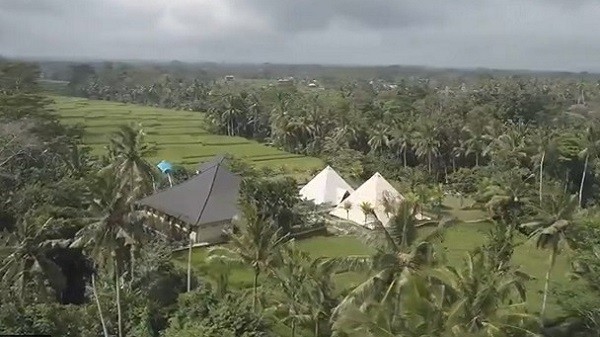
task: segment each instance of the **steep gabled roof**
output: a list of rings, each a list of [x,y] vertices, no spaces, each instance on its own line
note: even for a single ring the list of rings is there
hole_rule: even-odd
[[[339,204],[346,193],[351,193],[355,190],[333,169],[328,165],[300,190],[301,197],[308,200],[312,200],[316,204],[329,203],[335,205]]]
[[[188,224],[195,226],[231,220],[238,213],[238,195],[241,181],[241,177],[230,172],[225,166],[222,158],[216,160],[202,165],[202,170],[199,174],[184,182],[150,196],[139,201],[141,205],[146,206],[176,218]]]
[[[393,186],[378,173],[375,173],[371,178],[364,183],[333,210],[329,213],[340,218],[350,220],[362,225],[368,225],[374,220],[367,218],[365,222],[365,216],[361,208],[361,204],[365,202],[369,203],[374,210],[376,217],[383,225],[387,225],[389,218],[384,209],[384,199],[394,202],[398,202],[405,199]],[[350,203],[351,207],[348,213],[344,208],[345,203]]]

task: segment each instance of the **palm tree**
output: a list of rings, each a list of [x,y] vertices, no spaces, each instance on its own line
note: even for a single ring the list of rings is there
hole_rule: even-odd
[[[385,228],[380,222],[376,222],[375,229],[365,233],[367,243],[377,251],[373,256],[351,256],[339,258],[333,258],[325,260],[324,265],[333,265],[340,271],[367,271],[373,274],[368,280],[354,288],[344,299],[337,308],[338,312],[348,305],[355,304],[366,310],[369,304],[376,302],[392,304],[397,303],[402,289],[408,278],[414,271],[419,270],[435,261],[433,243],[441,239],[444,227],[449,220],[440,221],[437,228],[422,238],[418,238],[416,230],[419,222],[416,218],[413,205],[407,201],[403,201]],[[394,304],[392,310],[397,313],[398,307]]]
[[[281,260],[277,268],[273,268],[272,271],[279,288],[274,294],[279,309],[285,308],[288,312],[287,320],[292,322],[292,335],[295,335],[297,323],[312,323],[315,337],[319,337],[321,323],[328,320],[335,301],[331,265],[325,266],[319,259],[313,260],[309,254],[297,248],[293,240],[282,248]]]
[[[590,160],[595,160],[600,153],[600,134],[597,130],[595,126],[589,126],[586,131],[584,143],[584,148],[579,154],[579,156],[585,158],[583,171],[579,191],[579,206],[582,207],[583,205],[583,191],[588,165]]]
[[[389,131],[389,127],[382,125],[376,125],[372,132],[368,141],[368,144],[370,148],[370,152],[375,153],[379,153],[386,147],[390,144],[389,135],[388,137]]]
[[[485,121],[482,117],[478,115],[468,114],[468,125],[464,126],[462,130],[465,134],[466,138],[463,143],[465,151],[465,155],[473,154],[475,157],[475,166],[479,166],[480,156],[483,154],[487,144],[485,132]]]
[[[349,220],[349,213],[352,207],[352,203],[350,201],[346,200],[342,205],[343,208],[346,212],[347,216],[347,220]]]
[[[427,161],[428,172],[431,173],[432,171],[432,163],[439,153],[440,142],[437,138],[437,129],[433,123],[429,121],[420,121],[418,125],[417,131],[415,133],[415,138],[414,149],[417,156],[421,158],[425,158]]]
[[[397,147],[402,154],[402,158],[404,167],[407,167],[407,151],[410,147],[411,135],[413,130],[412,129],[411,123],[405,122],[397,126],[397,128],[392,131],[392,137],[391,144]]]
[[[444,188],[442,184],[438,184],[429,190],[429,200],[431,203],[432,208],[434,209],[438,219],[441,217],[444,198],[445,197]]]
[[[59,247],[64,248],[68,246],[68,240],[50,240],[49,236],[54,220],[50,218],[41,226],[34,223],[26,217],[17,226],[16,231],[9,233],[0,233],[2,244],[0,252],[3,262],[0,268],[1,281],[7,286],[16,285],[22,301],[26,302],[27,288],[33,280],[38,283],[48,297],[47,288],[43,286],[44,280],[48,281],[51,287],[56,293],[60,293],[66,286],[66,279],[58,265],[48,257],[49,250]]]
[[[334,273],[317,259],[312,261],[308,269],[308,272],[310,281],[307,288],[308,290],[309,307],[308,311],[314,325],[314,333],[315,337],[320,335],[321,321],[330,322],[331,313],[337,302],[335,291],[335,286],[332,277]]]
[[[365,201],[360,204],[360,207],[365,217],[364,223],[367,224],[368,220],[368,216],[373,214],[374,210],[373,206],[368,202]]]
[[[333,325],[333,330],[342,334],[342,336],[357,337],[394,337],[405,336],[403,327],[392,323],[390,318],[391,314],[385,305],[378,303],[373,303],[368,311],[361,310],[358,305],[349,305],[340,310],[338,316]]]
[[[90,255],[96,260],[99,265],[112,265],[115,282],[119,337],[123,337],[123,331],[120,295],[122,273],[119,268],[123,263],[123,253],[127,246],[131,251],[135,245],[139,245],[145,235],[139,219],[129,206],[129,198],[121,194],[121,185],[113,175],[102,174],[97,181],[95,194],[96,198],[92,206],[92,211],[96,216],[91,223],[80,230],[76,235],[76,240],[70,245],[75,248],[82,248],[90,250]]]
[[[480,199],[484,202],[490,217],[501,218],[505,223],[512,224],[520,216],[523,206],[529,199],[530,186],[528,181],[536,176],[530,173],[527,169],[519,168],[503,171],[489,179],[486,179],[483,184],[484,186]]]
[[[543,182],[544,166],[546,157],[549,150],[554,140],[555,134],[553,130],[548,128],[542,128],[540,129],[536,129],[537,131],[532,138],[536,144],[539,158],[539,164],[538,162],[539,172],[539,203],[541,207],[543,200]]]
[[[151,193],[154,191],[154,183],[157,172],[154,166],[147,162],[144,158],[148,157],[154,153],[154,148],[145,143],[144,139],[145,134],[141,126],[127,125],[122,125],[110,142],[109,148],[110,164],[104,169],[114,174],[120,185],[118,193],[125,197],[125,201],[132,210],[134,202]],[[136,244],[133,240],[130,244],[130,273],[131,277],[130,281],[133,282],[133,277],[135,265],[135,256],[137,249]]]
[[[493,163],[505,165],[509,167],[523,166],[521,162],[528,158],[528,156],[526,152],[528,128],[526,125],[513,123],[504,127],[504,132],[491,142],[489,147],[485,152],[492,155]]]
[[[494,332],[507,331],[514,327],[518,329],[525,319],[529,319],[524,310],[524,306],[526,299],[526,291],[525,282],[529,280],[529,276],[515,269],[505,270],[499,270],[489,263],[489,259],[486,252],[478,249],[468,254],[461,270],[449,266],[433,270],[431,274],[436,281],[440,281],[445,295],[450,299],[449,308],[446,324],[446,329],[458,335],[465,335],[482,332],[492,336]],[[518,324],[509,324],[514,322]]]
[[[94,272],[91,276],[91,278],[92,290],[97,307],[103,331],[104,337],[108,337],[110,336],[108,332],[101,305],[95,281],[96,277],[95,273]]]
[[[282,249],[282,262],[280,267],[273,270],[273,273],[277,282],[282,299],[278,300],[279,306],[285,308],[287,312],[286,317],[283,321],[290,321],[291,325],[291,337],[295,337],[298,323],[309,321],[311,319],[309,313],[308,287],[309,277],[307,269],[311,263],[308,254],[296,248],[293,241]]]
[[[432,196],[432,192],[429,187],[423,184],[419,184],[413,189],[413,193],[411,193],[408,197],[412,199],[412,202],[415,209],[416,214],[422,214],[424,207],[430,200]]]
[[[155,168],[144,159],[148,157],[154,152],[153,148],[147,145],[144,141],[144,135],[143,128],[129,125],[122,125],[111,139],[108,147],[110,164],[106,169],[113,172],[117,177],[120,182],[120,192],[127,198],[129,203],[147,195],[152,192],[152,182],[156,174]]]
[[[573,225],[574,217],[578,204],[577,196],[558,192],[547,194],[545,200],[544,207],[539,209],[537,219],[532,222],[522,224],[521,227],[534,230],[529,236],[536,241],[536,247],[542,249],[550,249],[550,255],[548,269],[545,278],[544,292],[540,317],[544,318],[548,294],[550,277],[553,268],[562,243],[566,243],[567,239],[567,230]],[[557,187],[556,190],[561,190]]]
[[[232,260],[251,266],[254,274],[253,281],[253,309],[256,313],[257,308],[258,294],[258,279],[261,273],[265,271],[270,267],[277,256],[279,247],[288,237],[280,235],[280,230],[276,229],[274,225],[258,212],[256,206],[246,203],[242,204],[243,222],[236,233],[231,232],[231,243],[229,246],[217,247],[210,250],[209,254],[214,258],[228,260]]]
[[[390,215],[394,213],[396,208],[397,204],[393,198],[389,195],[384,194],[382,198],[381,199],[381,204],[383,208],[384,212],[389,219]]]

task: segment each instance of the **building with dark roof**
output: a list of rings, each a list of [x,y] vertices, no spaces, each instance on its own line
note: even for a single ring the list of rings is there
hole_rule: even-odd
[[[228,170],[224,157],[218,157],[211,161],[203,164],[198,168],[197,175],[184,182],[154,194],[139,201],[139,205],[153,215],[161,220],[184,230],[192,228],[191,237],[197,243],[215,243],[223,240],[224,230],[230,225],[232,220],[238,213],[238,196],[242,178]]]

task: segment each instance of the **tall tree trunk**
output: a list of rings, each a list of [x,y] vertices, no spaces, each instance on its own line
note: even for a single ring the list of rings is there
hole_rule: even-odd
[[[540,319],[543,321],[545,313],[549,288],[549,284],[551,273],[555,263],[556,255],[556,249],[553,249],[550,258],[548,269],[545,278],[544,290],[543,294],[542,307],[540,313]]]
[[[20,288],[21,286],[20,292],[20,296],[21,302],[24,306],[26,302],[26,293],[28,274],[27,270],[28,268],[27,263],[25,260],[23,263],[23,269],[24,269],[20,279],[21,283]]]
[[[319,327],[319,320],[318,316],[314,318],[315,322],[314,329],[314,335],[315,337],[319,337],[319,332],[320,334]]]
[[[539,197],[540,207],[542,206],[543,198],[543,168],[546,152],[544,151],[543,150],[540,162],[539,179]]]
[[[579,194],[579,206],[582,207],[582,198],[583,190],[586,174],[588,164],[589,160],[589,154],[586,154],[586,155],[582,177],[580,185]]]
[[[445,184],[448,184],[448,177],[447,166],[445,162],[444,163],[444,178]]]
[[[91,281],[92,285],[92,289],[95,300],[98,310],[99,316],[101,323],[103,331],[104,337],[109,337],[108,331],[106,325],[103,314],[100,301],[98,295],[95,280],[95,276],[93,273]]]
[[[431,173],[432,167],[432,162],[431,153],[428,153],[428,173],[432,174]]]
[[[130,282],[129,287],[132,288],[134,279],[135,265],[135,247],[134,245],[130,245]]]
[[[123,337],[122,326],[122,315],[120,299],[120,284],[119,280],[118,263],[116,258],[116,254],[115,253],[113,257],[114,261],[115,283],[116,291],[116,295],[118,322],[118,335],[119,337]]]
[[[401,297],[400,289],[396,289],[396,294],[395,298],[393,316],[391,322],[392,320],[392,324],[395,324],[397,320],[397,319],[400,315],[399,314],[400,309]]]
[[[253,298],[252,302],[253,312],[257,313],[257,304],[258,294],[257,290],[258,286],[258,279],[260,272],[260,270],[259,269],[255,267],[254,269],[253,288]]]
[[[479,152],[475,152],[475,166],[478,167],[479,167]]]
[[[407,166],[407,147],[404,147],[403,150],[403,163],[405,169]]]
[[[452,156],[452,167],[454,173],[456,170],[456,157],[454,156]]]
[[[188,250],[187,273],[187,292],[191,292],[191,275],[192,253],[193,243],[191,234],[192,230],[190,226],[188,232],[189,239]]]
[[[296,327],[296,320],[294,319],[292,319],[291,333],[291,337],[295,337]]]

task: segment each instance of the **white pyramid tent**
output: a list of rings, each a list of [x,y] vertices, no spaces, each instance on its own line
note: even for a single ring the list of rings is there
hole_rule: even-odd
[[[339,204],[347,193],[350,194],[355,190],[333,169],[328,165],[300,190],[300,196],[304,199],[311,200],[316,204],[330,203],[335,206]]]
[[[375,219],[369,216],[365,219],[365,215],[361,208],[361,204],[367,202],[372,207],[377,218],[385,227],[389,221],[389,216],[385,213],[384,202],[385,199],[394,203],[400,202],[405,199],[395,188],[378,173],[375,173],[372,177],[355,190],[350,196],[329,213],[341,219],[346,219],[370,228]],[[349,212],[345,208],[346,204],[350,205]]]

